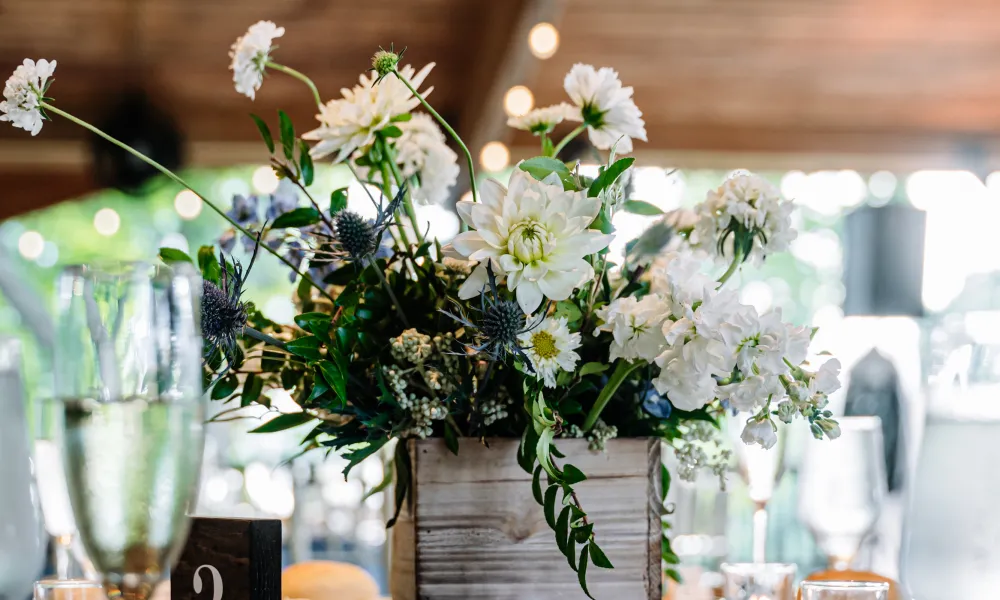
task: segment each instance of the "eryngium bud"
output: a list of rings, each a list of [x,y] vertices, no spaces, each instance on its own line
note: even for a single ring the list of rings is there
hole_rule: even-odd
[[[501,300],[487,307],[480,323],[480,330],[482,334],[489,342],[505,348],[510,348],[517,345],[517,337],[524,329],[526,322],[526,317],[520,307],[515,301]]]
[[[203,280],[202,310],[201,321],[203,335],[209,342],[219,345],[228,357],[234,348],[238,337],[247,323],[248,316],[245,304],[240,301],[238,294],[230,295],[208,280]]]
[[[352,259],[357,260],[363,258],[377,249],[376,231],[371,223],[356,213],[347,210],[343,210],[335,215],[334,220],[337,239],[344,251],[348,253]]]

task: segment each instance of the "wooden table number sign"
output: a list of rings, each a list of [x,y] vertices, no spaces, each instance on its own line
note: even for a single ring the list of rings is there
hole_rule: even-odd
[[[192,518],[190,534],[179,560],[171,575],[171,600],[281,600],[281,521],[271,519],[249,519],[203,518]]]

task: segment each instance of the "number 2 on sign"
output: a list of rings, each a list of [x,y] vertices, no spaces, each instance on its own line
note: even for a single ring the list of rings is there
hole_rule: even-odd
[[[195,570],[193,578],[193,591],[199,595],[202,591],[203,585],[200,573],[201,569],[206,569],[211,572],[213,584],[213,593],[212,600],[222,600],[223,592],[223,584],[221,575],[217,568],[211,565],[206,564],[200,566]]]

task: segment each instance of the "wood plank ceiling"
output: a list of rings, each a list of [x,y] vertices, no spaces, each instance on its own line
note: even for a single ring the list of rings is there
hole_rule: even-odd
[[[645,115],[651,141],[636,150],[672,156],[694,153],[913,155],[913,167],[960,164],[972,154],[993,165],[1000,154],[1000,1],[986,0],[554,0],[542,4],[559,27],[562,43],[554,58],[504,74],[532,88],[539,106],[563,100],[562,77],[575,61],[617,68]],[[488,73],[524,60],[515,35],[529,10],[538,10],[538,0],[364,0],[0,0],[0,73],[7,74],[24,56],[59,60],[53,92],[58,105],[86,119],[106,120],[120,94],[141,86],[179,123],[189,144],[252,142],[257,135],[246,113],[273,114],[278,107],[286,109],[301,128],[312,127],[314,111],[302,85],[283,76],[271,76],[254,104],[233,91],[227,66],[229,45],[253,21],[270,18],[287,28],[276,59],[311,74],[326,97],[354,83],[378,45],[408,46],[406,57],[411,64],[438,63],[431,77],[434,104],[468,134],[482,127],[482,118],[502,119],[498,99],[484,97],[494,82]],[[91,185],[83,172],[50,157],[80,145],[81,132],[66,122],[48,123],[39,137],[50,145],[32,145],[23,131],[0,126],[0,218],[85,191]],[[514,146],[533,144],[528,136],[509,136]],[[37,171],[51,174],[41,180],[29,176]]]

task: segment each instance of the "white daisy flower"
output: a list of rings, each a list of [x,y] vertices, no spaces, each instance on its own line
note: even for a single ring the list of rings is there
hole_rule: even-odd
[[[566,317],[550,318],[544,320],[540,326],[533,330],[521,334],[518,338],[522,347],[529,358],[537,376],[542,378],[546,386],[552,388],[556,387],[556,376],[559,370],[573,372],[580,357],[575,350],[581,346],[581,334],[570,332]]]
[[[44,119],[40,105],[48,84],[47,79],[51,77],[56,67],[56,61],[49,61],[42,59],[37,62],[26,58],[22,64],[18,66],[7,80],[4,89],[4,101],[0,102],[0,121],[8,121],[14,126],[30,132],[34,136],[42,129]]]
[[[633,149],[632,138],[646,141],[646,132],[642,114],[633,101],[633,87],[623,87],[616,71],[607,67],[597,70],[592,65],[574,64],[564,81],[564,88],[576,105],[580,108],[583,121],[587,124],[590,140],[598,149],[610,149],[617,143],[617,152],[628,153]]]
[[[361,74],[359,84],[350,89],[341,89],[343,98],[331,100],[320,108],[321,112],[317,117],[321,126],[302,135],[303,139],[317,141],[310,153],[315,160],[336,153],[335,162],[342,162],[357,150],[365,150],[375,141],[375,133],[393,124],[395,118],[412,111],[421,103],[396,76],[386,76],[376,85],[377,74]],[[418,90],[435,64],[431,62],[418,72],[408,65],[399,70],[400,74]],[[425,97],[430,94],[433,87],[419,93]],[[402,126],[402,122],[396,124]]]
[[[523,115],[509,117],[507,126],[517,129],[531,132],[536,135],[546,134],[550,132],[559,124],[564,121],[582,121],[581,109],[564,102],[556,105],[534,109]]]
[[[640,360],[651,361],[662,352],[666,343],[662,329],[664,322],[669,314],[669,306],[657,294],[648,294],[640,300],[630,296],[617,299],[610,304],[599,308],[596,313],[604,323],[593,331],[595,336],[603,332],[610,332],[614,335],[609,357],[613,361],[622,358],[629,361]]]
[[[430,115],[423,113],[415,113],[410,120],[396,123],[402,132],[401,136],[395,140],[396,160],[404,177],[408,179],[416,177],[419,184],[413,188],[413,199],[422,204],[443,204],[449,199],[451,189],[456,183],[460,170],[455,152],[447,145],[444,133]],[[381,173],[377,170],[359,166],[358,171],[362,179],[367,179],[381,183]]]
[[[557,175],[551,173],[543,182],[516,167],[507,188],[495,180],[488,179],[480,190],[480,202],[460,201],[456,207],[460,216],[471,230],[460,234],[453,239],[452,245],[459,254],[480,264],[459,290],[460,299],[468,299],[480,294],[486,281],[485,261],[489,258],[498,277],[506,275],[508,289],[515,292],[519,304],[526,315],[534,312],[542,303],[544,297],[557,301],[566,299],[583,281],[593,277],[593,268],[584,258],[606,247],[614,237],[589,228],[601,208],[601,199],[588,197],[583,192],[565,191]]]
[[[735,235],[727,234],[735,223],[753,233],[754,239],[748,258],[755,264],[760,264],[769,255],[787,250],[790,243],[797,236],[791,225],[792,202],[784,199],[777,188],[759,175],[740,170],[728,178],[716,189],[708,192],[706,200],[698,206],[700,218],[693,231],[690,239],[692,246],[714,253],[718,253],[718,241],[721,236],[727,235],[726,245],[723,249],[728,257],[732,256],[732,245]]]
[[[272,47],[273,40],[284,35],[285,29],[270,21],[260,21],[249,27],[246,33],[235,41],[231,48],[229,55],[231,59],[230,68],[233,72],[233,79],[236,91],[254,100],[256,91],[262,86],[264,72]]]

